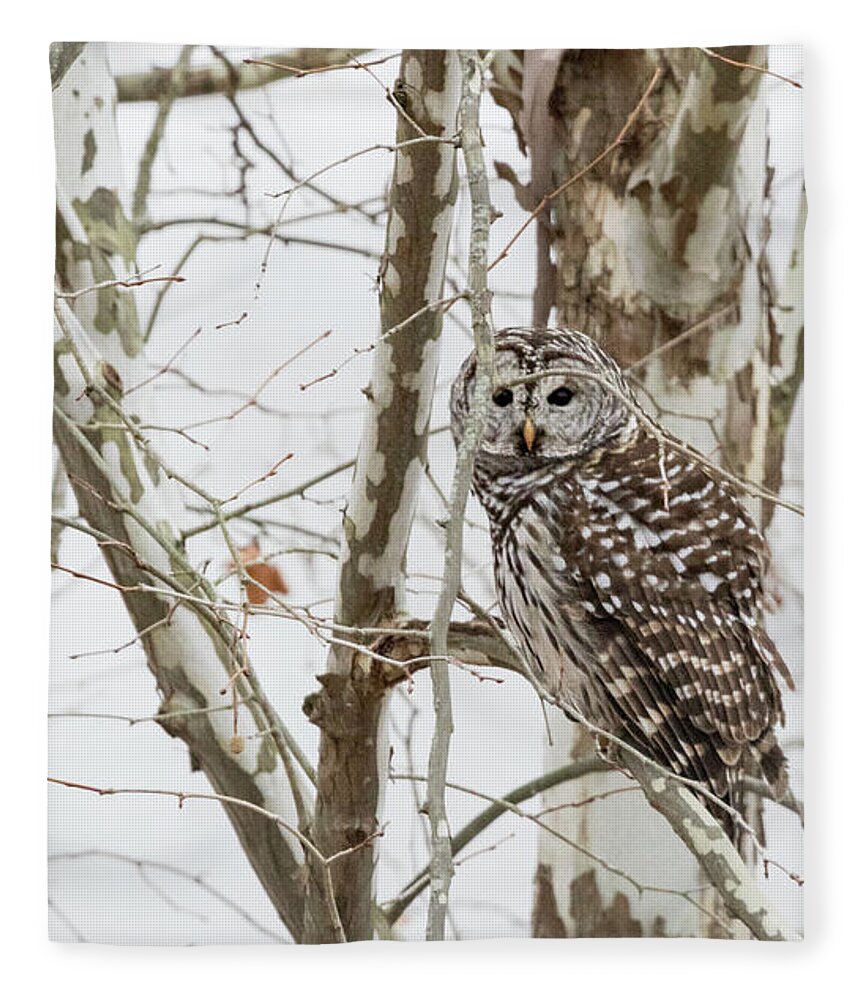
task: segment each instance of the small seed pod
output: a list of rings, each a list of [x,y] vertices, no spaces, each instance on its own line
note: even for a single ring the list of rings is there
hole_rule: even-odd
[[[244,736],[236,734],[231,737],[229,744],[230,752],[236,755],[241,754],[244,749],[245,741]]]

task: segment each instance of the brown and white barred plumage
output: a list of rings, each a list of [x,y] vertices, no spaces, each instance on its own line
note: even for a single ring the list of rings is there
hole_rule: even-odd
[[[702,463],[675,449],[668,433],[661,449],[618,366],[589,337],[572,331],[513,329],[496,336],[496,386],[534,375],[541,378],[495,392],[485,436],[476,458],[474,488],[490,519],[498,595],[503,615],[538,680],[565,705],[681,775],[704,782],[718,797],[736,805],[737,779],[742,772],[762,773],[779,798],[787,786],[787,763],[773,732],[784,716],[775,670],[791,685],[787,668],[762,626],[762,583],[768,549],[732,485]],[[466,360],[451,392],[452,429],[460,440],[474,392],[475,356]],[[614,395],[586,375],[596,375],[616,390]],[[544,377],[542,373],[559,370],[582,373]]]

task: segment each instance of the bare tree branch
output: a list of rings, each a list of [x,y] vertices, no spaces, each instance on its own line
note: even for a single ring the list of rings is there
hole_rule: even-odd
[[[150,191],[153,166],[172,106],[182,90],[188,71],[191,56],[194,46],[186,45],[182,49],[175,67],[171,70],[163,94],[159,97],[156,118],[146,144],[139,164],[137,181],[132,200],[132,222],[139,228],[147,217],[147,202]]]
[[[175,96],[181,98],[226,92],[232,87],[241,90],[256,88],[283,78],[297,75],[296,71],[339,65],[347,61],[352,54],[359,54],[368,50],[320,49],[307,49],[277,51],[258,60],[245,62],[236,67],[236,80],[231,82],[231,75],[221,61],[191,68]],[[118,102],[158,101],[170,87],[172,69],[157,68],[148,72],[122,75],[116,78]]]
[[[81,521],[102,538],[104,558],[141,643],[162,697],[159,724],[172,736],[181,738],[219,796],[248,858],[283,922],[297,940],[301,937],[304,896],[301,852],[265,814],[267,804],[291,802],[291,762],[280,737],[266,736],[265,754],[231,745],[232,726],[223,713],[195,712],[224,704],[222,690],[235,669],[235,629],[231,621],[208,606],[215,593],[187,559],[175,534],[176,498],[163,466],[121,403],[124,385],[139,384],[146,372],[135,302],[130,293],[106,286],[98,291],[98,312],[82,309],[80,319],[66,299],[55,299],[55,439],[76,495]],[[58,213],[57,266],[58,286],[67,291],[115,281],[120,258],[127,270],[137,253],[137,235],[128,218],[113,106],[115,91],[103,45],[87,45],[86,59],[75,62],[54,94],[56,121],[69,128],[86,127],[90,136],[83,162],[75,158],[58,164]],[[249,729],[270,731],[284,728],[251,671],[238,678],[234,687]],[[75,112],[75,91],[84,81],[105,114],[84,119]],[[91,244],[86,228],[97,217],[98,245]],[[152,588],[153,580],[167,581],[166,599]],[[235,806],[235,800],[254,803],[258,810]],[[88,334],[98,330],[99,352]]]
[[[457,184],[453,144],[440,141],[412,143],[414,128],[401,116],[398,122],[385,251],[380,270],[382,341],[374,352],[365,421],[349,503],[344,519],[344,538],[336,597],[335,621],[342,626],[371,627],[397,614],[401,605],[404,560],[422,476],[442,319],[440,311],[424,309],[441,298]],[[367,838],[376,828],[380,785],[378,740],[385,690],[367,671],[349,643],[334,641],[321,690],[306,700],[306,713],[322,729],[313,840],[328,855]],[[458,75],[455,54],[441,51],[404,51],[399,76],[407,83],[409,110],[424,134],[451,139],[456,132]],[[339,907],[349,940],[369,939],[373,933],[371,884],[374,852],[370,848],[352,854],[331,870]],[[332,940],[332,931],[311,863],[305,939],[313,941]],[[415,315],[395,336],[386,337],[387,332]]]
[[[112,788],[96,786],[48,776],[49,783],[69,788],[94,792],[100,796],[131,795],[157,796],[176,799],[180,809],[186,801],[198,800],[215,801],[235,808],[248,810],[273,822],[296,838],[318,863],[322,870],[327,904],[338,942],[346,943],[346,937],[337,909],[330,873],[330,866],[354,851],[363,849],[364,843],[358,844],[337,854],[327,857],[321,853],[310,839],[281,816],[256,804],[236,797],[211,793],[185,792],[162,789],[140,788]],[[383,835],[381,830],[373,834],[374,838]]]
[[[662,769],[623,749],[622,754],[626,766],[636,778],[650,804],[664,816],[700,864],[719,894],[729,913],[743,922],[758,940],[782,941],[791,939],[781,927],[781,922],[757,886],[754,875],[746,866],[719,823],[686,787],[667,777]]]
[[[595,770],[607,770],[610,766],[596,756],[592,756],[536,778],[504,795],[500,801],[492,803],[465,826],[451,840],[452,857],[456,856],[496,820],[509,811],[503,803],[518,804],[531,798],[549,788],[578,778]],[[411,904],[430,884],[430,871],[427,867],[407,884],[394,901],[384,907],[386,916],[393,925]]]
[[[189,881],[218,902],[235,913],[250,926],[269,939],[281,943],[289,943],[289,939],[271,930],[257,920],[239,904],[202,877],[177,866],[154,860],[139,858],[116,852],[97,849],[86,849],[79,851],[56,853],[49,856],[48,862],[55,863],[75,861],[98,858],[124,863],[136,867],[143,877],[147,870],[156,870]]]
[[[737,68],[749,70],[773,77],[789,84],[797,89],[803,89],[803,85],[800,82],[770,70],[769,68],[730,58],[718,50],[702,47],[701,51],[710,57],[721,61]]]
[[[436,719],[428,766],[428,784],[427,789],[431,847],[430,877],[431,891],[426,930],[427,940],[443,940],[450,885],[454,873],[449,829],[444,798],[450,738],[453,732],[453,718],[448,670],[444,661],[447,656],[447,637],[452,610],[460,588],[464,514],[471,484],[475,456],[483,434],[492,389],[494,349],[487,284],[487,251],[492,213],[486,169],[483,156],[479,117],[484,68],[476,49],[458,53],[463,80],[460,104],[461,143],[467,172],[472,209],[468,290],[478,365],[474,400],[457,457],[447,524],[443,582],[431,625],[430,649],[435,660],[431,665]]]

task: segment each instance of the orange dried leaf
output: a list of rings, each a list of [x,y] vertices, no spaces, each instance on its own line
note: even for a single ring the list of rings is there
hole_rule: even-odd
[[[266,603],[270,593],[288,593],[289,589],[277,567],[264,562],[259,562],[261,551],[258,543],[255,539],[250,544],[239,550],[238,554],[248,577],[257,582],[261,586],[256,586],[252,583],[246,583],[247,598],[250,604],[261,605]]]

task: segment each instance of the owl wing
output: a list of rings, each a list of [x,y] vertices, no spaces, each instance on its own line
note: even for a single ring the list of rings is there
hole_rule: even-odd
[[[679,688],[688,688],[690,684],[660,668],[660,654],[651,655],[635,630],[629,628],[622,617],[608,614],[594,623],[597,642],[594,647],[591,673],[602,696],[601,716],[613,720],[616,732],[632,745],[678,773],[705,782],[718,796],[726,796],[728,789],[726,770],[727,762],[721,754],[723,742],[708,719],[700,716],[688,698],[679,695]]]
[[[615,477],[610,462],[602,462],[600,477],[588,483],[583,501],[568,517],[563,549],[574,570],[578,600],[586,602],[598,633],[592,668],[627,733],[636,733],[656,750],[668,746],[667,763],[692,775],[706,776],[717,794],[725,794],[726,768],[737,766],[747,745],[772,741],[771,729],[783,716],[775,669],[791,680],[780,656],[759,623],[765,546],[751,519],[736,497],[695,463],[671,454],[665,459],[674,476],[667,494],[663,476],[631,477],[628,454],[625,476]]]
[[[746,747],[757,747],[761,756],[774,753],[772,778],[780,778],[783,760],[772,736],[773,725],[782,719],[781,698],[773,676],[746,630],[731,623],[733,612],[703,595],[700,602],[678,599],[666,602],[664,594],[651,594],[647,585],[634,587],[618,609],[602,580],[591,583],[604,616],[600,628],[602,640],[592,667],[626,733],[660,757],[674,770],[707,782],[716,794],[725,797],[730,782],[726,769],[739,766]]]

